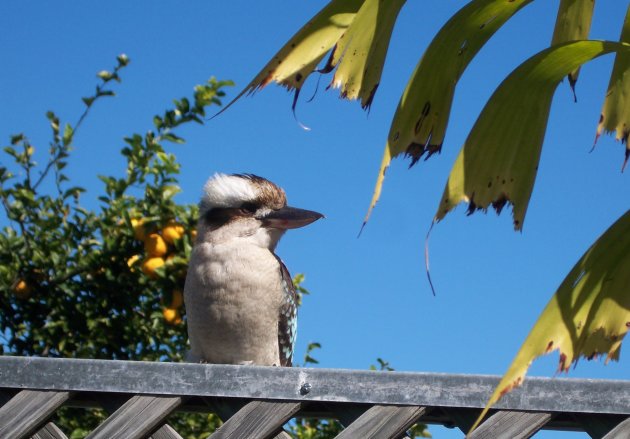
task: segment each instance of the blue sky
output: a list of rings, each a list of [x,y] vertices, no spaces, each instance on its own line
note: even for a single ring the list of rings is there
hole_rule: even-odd
[[[369,203],[391,118],[402,90],[424,48],[443,23],[466,1],[410,1],[403,9],[395,29],[381,83],[369,115],[355,103],[340,100],[335,90],[324,91],[331,77],[323,77],[313,102],[305,101],[316,89],[316,78],[307,82],[297,109],[298,118],[312,130],[303,131],[291,115],[292,96],[278,86],[270,86],[250,98],[244,98],[218,118],[180,132],[188,143],[171,148],[182,164],[180,203],[197,203],[204,181],[215,171],[257,173],[285,187],[291,205],[323,212],[327,219],[287,234],[277,249],[292,273],[306,273],[306,287],[312,292],[300,312],[297,359],[302,357],[307,342],[319,341],[324,347],[314,354],[322,367],[365,369],[380,356],[398,370],[486,374],[503,374],[540,312],[571,267],[594,240],[628,208],[629,178],[620,172],[624,147],[606,135],[590,153],[613,56],[600,57],[583,68],[577,87],[577,105],[565,81],[556,92],[538,176],[522,233],[513,232],[509,208],[501,215],[477,213],[468,218],[462,205],[432,229],[431,268],[438,295],[433,298],[424,273],[424,240],[454,159],[481,109],[500,81],[523,60],[549,45],[558,1],[533,2],[514,17],[480,53],[459,82],[443,152],[407,171],[408,162],[397,158],[388,172],[382,197],[360,239],[356,237]],[[97,71],[113,67],[116,55],[126,53],[131,59],[115,98],[100,102],[79,132],[69,172],[72,179],[89,190],[82,201],[93,208],[102,185],[95,175],[123,173],[123,160],[118,153],[124,136],[152,129],[151,117],[170,106],[173,98],[192,95],[193,86],[212,76],[235,81],[236,86],[228,90],[228,99],[239,92],[291,35],[324,5],[325,1],[225,2],[112,1],[97,3],[71,0],[60,2],[27,1],[0,3],[0,53],[4,62],[0,74],[0,137],[6,145],[10,134],[24,131],[43,155],[50,135],[44,112],[52,108],[63,120],[76,121],[83,108],[80,98],[93,92]],[[597,3],[591,37],[617,40],[627,5],[622,0]],[[628,365],[623,351],[621,365],[581,362],[569,376],[628,379]],[[533,363],[530,375],[554,375],[557,353]],[[435,438],[454,434],[434,428]]]

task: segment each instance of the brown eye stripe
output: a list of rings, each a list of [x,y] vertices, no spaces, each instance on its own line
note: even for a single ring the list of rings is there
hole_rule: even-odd
[[[207,224],[216,228],[223,226],[235,218],[251,217],[259,207],[256,203],[247,202],[243,204],[238,208],[214,208],[206,212],[204,219]]]
[[[246,202],[241,205],[240,210],[245,213],[251,214],[255,213],[258,209],[259,207],[260,206],[255,203],[251,202]]]
[[[207,211],[204,217],[205,222],[210,225],[215,227],[219,227],[227,223],[236,216],[241,216],[240,209],[236,208],[214,208],[208,211]]]

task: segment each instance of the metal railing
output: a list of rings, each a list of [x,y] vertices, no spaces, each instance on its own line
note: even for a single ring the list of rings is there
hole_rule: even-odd
[[[493,376],[298,368],[43,358],[4,356],[0,361],[0,438],[66,439],[65,434],[49,420],[63,406],[103,408],[112,414],[90,434],[89,438],[125,438],[182,439],[167,423],[168,415],[178,410],[217,413],[225,422],[211,438],[259,438],[290,437],[281,428],[294,417],[322,417],[338,419],[345,427],[337,438],[405,438],[406,430],[416,423],[440,424],[462,429],[462,438],[480,412],[499,379]],[[522,386],[504,397],[469,438],[523,438],[532,436],[541,429],[586,431],[593,438],[630,438],[630,381],[542,378],[529,377]]]

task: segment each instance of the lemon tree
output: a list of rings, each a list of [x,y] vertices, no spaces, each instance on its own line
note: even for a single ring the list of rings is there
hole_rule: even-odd
[[[195,205],[180,205],[173,198],[179,191],[177,176],[180,168],[173,153],[167,152],[166,144],[184,142],[174,133],[178,126],[191,122],[203,123],[206,107],[219,103],[223,87],[229,83],[213,79],[195,88],[193,99],[184,98],[175,101],[175,107],[153,118],[154,129],[144,135],[132,134],[124,139],[125,145],[120,152],[128,162],[121,176],[98,176],[103,184],[99,210],[91,211],[81,206],[84,189],[70,184],[64,170],[71,153],[75,134],[94,105],[102,98],[113,95],[112,85],[121,81],[120,73],[129,63],[128,57],[120,55],[114,70],[99,72],[100,82],[94,95],[82,98],[86,108],[76,124],[65,124],[52,112],[46,114],[52,131],[51,147],[46,163],[39,165],[33,159],[35,148],[24,133],[13,135],[3,151],[14,160],[12,164],[0,167],[0,197],[6,218],[0,234],[0,284],[3,296],[0,323],[4,338],[1,348],[5,354],[68,357],[156,360],[181,358],[185,347],[185,334],[181,317],[181,296],[197,211]]]
[[[62,124],[60,118],[50,111],[47,116],[53,134],[47,162],[39,166],[33,159],[35,148],[24,133],[13,135],[4,150],[12,165],[0,164],[0,196],[4,217],[0,217],[0,320],[1,354],[10,355],[165,361],[181,361],[186,350],[185,312],[182,294],[190,251],[196,235],[197,206],[178,204],[174,198],[179,190],[177,178],[180,168],[174,154],[167,151],[167,145],[183,143],[183,139],[175,134],[176,127],[192,122],[203,123],[207,107],[220,104],[223,88],[232,83],[213,79],[195,88],[193,98],[175,100],[175,107],[153,118],[154,129],[144,135],[132,134],[124,139],[125,145],[120,152],[126,159],[125,171],[119,176],[100,176],[103,186],[99,209],[94,211],[81,206],[83,187],[71,185],[64,171],[74,145],[74,136],[92,107],[102,98],[115,95],[111,86],[121,81],[120,73],[129,63],[128,57],[120,55],[114,70],[99,72],[100,82],[94,95],[83,98],[85,109],[77,124]],[[104,411],[63,408],[54,421],[71,439],[84,437],[108,415]],[[214,414],[174,413],[167,421],[186,439],[205,438],[222,424]],[[323,439],[334,437],[341,429],[337,422],[315,419],[300,419],[288,427],[294,438]],[[301,284],[305,277],[298,274],[294,280],[300,297],[308,292]],[[307,350],[305,365],[318,362],[309,354],[320,344],[312,343]],[[413,429],[413,437],[426,435],[425,426],[420,424]]]
[[[174,107],[153,118],[153,129],[143,135],[133,134],[125,138],[121,153],[127,162],[121,175],[99,177],[103,184],[102,193],[97,194],[100,205],[96,211],[82,206],[84,188],[72,184],[64,172],[74,146],[75,135],[92,108],[103,98],[114,95],[113,86],[121,81],[121,73],[130,60],[122,54],[112,70],[98,72],[99,82],[93,95],[82,98],[86,108],[75,124],[64,123],[51,111],[47,115],[52,137],[47,160],[40,165],[33,160],[35,149],[26,134],[14,134],[4,148],[5,157],[0,163],[0,198],[4,215],[0,218],[0,325],[2,340],[0,348],[5,355],[93,358],[131,360],[181,360],[186,349],[186,338],[182,293],[197,214],[196,205],[179,205],[174,198],[179,190],[177,176],[181,168],[167,146],[184,142],[175,132],[179,126],[193,122],[202,124],[207,107],[219,104],[223,88],[231,82],[211,79],[205,84],[195,87],[193,97],[174,100]],[[83,437],[105,413],[65,408],[57,422],[70,437]],[[177,415],[170,421],[185,437],[196,437],[217,427],[221,421],[211,415]]]

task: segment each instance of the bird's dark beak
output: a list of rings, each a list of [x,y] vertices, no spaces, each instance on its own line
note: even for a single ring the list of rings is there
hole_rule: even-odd
[[[291,229],[303,227],[325,216],[317,212],[286,206],[280,209],[272,211],[260,218],[262,221],[264,226],[267,227],[281,229]]]

